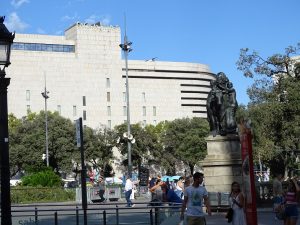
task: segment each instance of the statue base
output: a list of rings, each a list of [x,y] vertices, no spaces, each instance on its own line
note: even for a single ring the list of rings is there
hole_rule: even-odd
[[[205,179],[205,185],[206,189],[210,192],[231,192],[231,185],[233,181],[238,181],[241,185],[242,179],[242,171],[241,167],[242,163],[241,156],[240,140],[238,134],[229,134],[225,136],[218,135],[214,137],[211,135],[206,139],[207,143],[207,150],[208,154],[205,159],[201,163],[204,171]]]

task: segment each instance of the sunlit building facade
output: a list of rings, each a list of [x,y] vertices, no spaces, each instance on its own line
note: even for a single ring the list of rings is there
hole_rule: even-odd
[[[11,83],[8,89],[8,111],[19,118],[26,115],[28,111],[37,112],[44,110],[45,104],[42,94],[46,84],[49,95],[47,102],[48,111],[58,111],[61,116],[74,120],[82,116],[84,125],[94,128],[105,126],[111,128],[127,121],[125,74],[125,63],[122,59],[122,51],[119,45],[122,41],[120,27],[76,23],[65,31],[64,36],[57,36],[33,34],[16,34],[11,55],[11,64],[7,69],[7,77],[11,77]],[[210,80],[216,78],[207,65],[193,63],[134,60],[129,60],[128,65],[131,123],[152,124],[154,125],[161,121],[185,117],[201,117],[206,118],[206,101],[207,95],[210,90]]]

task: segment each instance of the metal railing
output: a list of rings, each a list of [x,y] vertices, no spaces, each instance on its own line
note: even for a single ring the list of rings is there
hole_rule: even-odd
[[[181,205],[169,205],[165,202],[163,206],[153,206],[145,205],[149,202],[138,202],[136,207],[125,207],[125,203],[109,204],[90,204],[87,210],[88,224],[119,225],[131,224],[132,225],[136,224],[143,225],[158,225],[170,217],[175,215],[179,217]],[[20,224],[27,225],[32,224],[37,225],[50,224],[59,225],[57,224],[70,225],[78,225],[83,224],[83,209],[75,204],[55,205],[41,205],[40,206],[34,205],[14,206],[12,209],[12,218],[15,223],[12,224]]]

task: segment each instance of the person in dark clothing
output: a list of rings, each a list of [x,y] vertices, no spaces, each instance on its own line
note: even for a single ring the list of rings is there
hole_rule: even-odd
[[[102,202],[106,200],[104,197],[105,189],[105,182],[103,177],[99,177],[99,182],[98,180],[99,186],[99,193],[98,191],[100,198],[100,202]]]
[[[166,189],[166,198],[170,205],[170,203],[177,203],[179,204],[183,202],[183,200],[173,191],[175,190],[170,189]]]

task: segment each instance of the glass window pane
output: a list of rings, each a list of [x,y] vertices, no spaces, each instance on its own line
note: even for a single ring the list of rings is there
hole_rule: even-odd
[[[60,116],[61,114],[61,105],[57,105],[57,110],[59,114]]]
[[[75,106],[73,106],[73,116],[77,116],[77,107]]]
[[[83,110],[83,120],[86,120],[87,115],[86,117],[86,112],[87,111]]]
[[[107,106],[107,115],[110,116],[111,116],[111,106]]]
[[[106,78],[106,88],[110,88],[110,78]]]
[[[30,90],[26,90],[26,100],[29,101],[30,101]]]
[[[126,102],[126,98],[127,100],[126,96],[126,92],[123,92],[123,102]]]
[[[156,106],[153,106],[153,116],[156,116]]]
[[[127,107],[125,106],[123,106],[123,116],[127,116]]]
[[[83,96],[83,106],[86,106],[86,96]]]

